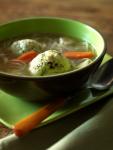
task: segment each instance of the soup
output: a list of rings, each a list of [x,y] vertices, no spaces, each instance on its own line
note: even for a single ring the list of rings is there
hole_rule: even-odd
[[[22,37],[14,38],[3,41],[0,42],[0,68],[1,72],[4,72],[9,74],[25,76],[46,76],[51,75],[68,72],[74,70],[80,69],[86,66],[92,62],[95,58],[96,57],[95,50],[91,44],[90,44],[86,41],[82,41],[82,40],[64,36],[51,34],[32,34]]]

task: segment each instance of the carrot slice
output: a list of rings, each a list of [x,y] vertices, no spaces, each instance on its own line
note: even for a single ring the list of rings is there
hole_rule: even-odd
[[[73,59],[86,58],[90,58],[94,57],[94,53],[87,51],[89,52],[78,51],[80,52],[76,51],[66,51],[65,53],[64,51],[64,56],[68,58]]]
[[[53,101],[50,103],[44,106],[40,109],[36,111],[27,117],[21,120],[15,124],[13,130],[16,135],[20,137],[26,134],[38,125],[40,125],[38,124],[42,121],[58,109],[65,104],[65,99],[61,98],[62,99],[58,99],[54,101]]]
[[[31,61],[34,57],[38,55],[38,53],[36,51],[32,50],[27,52],[26,52],[21,55],[20,56],[16,58],[16,60],[20,60],[26,62],[27,62]]]

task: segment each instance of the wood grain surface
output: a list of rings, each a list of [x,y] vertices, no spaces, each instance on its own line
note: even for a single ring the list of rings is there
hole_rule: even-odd
[[[0,24],[5,23],[9,21],[21,18],[36,16],[53,16],[69,18],[73,19],[78,20],[91,26],[95,28],[102,33],[107,43],[107,52],[113,56],[113,0],[0,0]],[[0,138],[4,137],[5,136],[10,133],[11,133],[10,130],[1,125],[0,126]]]

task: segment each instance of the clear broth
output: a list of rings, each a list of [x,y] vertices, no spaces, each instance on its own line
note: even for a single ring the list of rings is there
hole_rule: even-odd
[[[47,34],[29,34],[29,35],[17,37],[15,38],[9,39],[2,41],[0,41],[0,71],[3,72],[10,74],[16,75],[19,76],[32,76],[28,69],[28,64],[27,64],[23,62],[13,62],[12,64],[11,60],[16,59],[14,58],[18,57],[16,53],[13,53],[15,52],[11,50],[11,46],[13,42],[20,40],[27,39],[31,39],[36,40],[39,44],[39,49],[36,50],[39,52],[43,52],[47,50],[53,49],[55,50],[59,50],[63,52],[64,51],[73,51],[71,50],[78,51],[93,51],[91,52],[95,53],[95,50],[92,45],[85,41],[78,39],[70,37],[62,36],[63,35]],[[81,60],[70,60],[72,61],[76,64],[75,65]],[[96,58],[96,53],[95,56]],[[94,57],[92,60],[93,61]]]

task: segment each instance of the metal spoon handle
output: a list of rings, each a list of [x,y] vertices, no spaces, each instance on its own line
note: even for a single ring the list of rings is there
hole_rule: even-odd
[[[100,90],[104,90],[109,88],[113,83],[113,58],[109,60],[108,61],[98,68],[98,69],[93,75],[90,82],[92,88]]]

